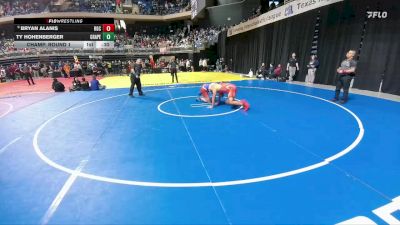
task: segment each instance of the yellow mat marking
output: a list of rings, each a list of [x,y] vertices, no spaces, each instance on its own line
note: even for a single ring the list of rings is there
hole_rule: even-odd
[[[179,84],[200,83],[221,82],[236,81],[245,80],[249,80],[249,78],[244,78],[237,74],[233,74],[218,72],[179,72],[178,75]],[[141,81],[143,86],[153,86],[172,85],[172,79],[170,73],[162,73],[160,74],[145,74],[141,75]],[[131,84],[129,76],[124,75],[122,76],[116,76],[106,77],[100,80],[100,83],[107,86],[107,89],[112,88],[129,88]]]

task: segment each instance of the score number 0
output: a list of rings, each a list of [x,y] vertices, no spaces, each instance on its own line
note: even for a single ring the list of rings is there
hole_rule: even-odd
[[[103,32],[114,32],[115,30],[115,25],[113,24],[103,24],[102,27],[103,28]]]

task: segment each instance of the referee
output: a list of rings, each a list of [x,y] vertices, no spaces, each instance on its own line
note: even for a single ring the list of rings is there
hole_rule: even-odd
[[[135,84],[138,90],[139,96],[143,96],[145,94],[142,92],[141,85],[142,87],[140,77],[142,69],[142,61],[141,59],[137,59],[136,62],[130,72],[130,77],[131,85],[130,89],[129,96],[134,97],[133,94]]]
[[[176,83],[178,83],[177,70],[177,64],[175,60],[176,59],[172,59],[170,65],[170,71],[172,78],[172,83],[174,83],[174,76],[176,80]]]

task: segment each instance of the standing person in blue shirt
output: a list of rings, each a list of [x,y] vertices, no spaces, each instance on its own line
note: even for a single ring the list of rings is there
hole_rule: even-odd
[[[335,97],[331,100],[335,102],[339,100],[339,97],[341,89],[343,89],[343,97],[341,101],[339,102],[342,104],[346,103],[348,100],[348,95],[351,82],[351,81],[355,75],[356,67],[357,67],[357,63],[354,59],[356,52],[355,50],[351,50],[347,52],[345,61],[343,60],[340,66],[337,70],[336,84]]]
[[[312,55],[309,64],[307,65],[308,71],[308,75],[306,77],[305,81],[307,84],[314,83],[315,75],[316,71],[319,66],[319,61],[317,59],[316,55]]]
[[[134,86],[136,85],[137,88],[140,96],[143,96],[144,94],[142,91],[141,86],[142,86],[140,78],[141,72],[143,67],[141,59],[137,59],[136,62],[130,72],[131,87],[130,88],[129,96],[133,97]]]
[[[93,74],[92,79],[90,82],[90,89],[93,90],[101,90],[105,89],[105,86],[100,84],[100,83],[97,79],[95,75],[94,76]]]

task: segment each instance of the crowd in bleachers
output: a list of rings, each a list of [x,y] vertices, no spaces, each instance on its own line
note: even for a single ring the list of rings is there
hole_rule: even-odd
[[[115,0],[57,0],[59,1],[54,1],[49,4],[49,12],[82,12],[103,13],[111,13],[116,12],[116,4]]]
[[[3,0],[1,1],[0,2],[0,17],[19,15],[23,15],[33,13],[39,13],[48,10],[48,6],[50,2],[50,0]]]
[[[73,77],[81,77],[90,75],[101,76],[105,76],[110,74],[119,75],[129,75],[134,60],[122,60],[104,61],[100,59],[91,59],[93,60],[86,61],[74,62],[73,60],[69,61],[64,61],[44,63],[14,63],[10,65],[0,65],[0,77],[1,81],[26,79],[28,77],[38,78],[47,77],[62,77],[66,78]],[[198,68],[191,59],[177,58],[175,61],[179,72],[192,72],[196,70],[203,71],[227,71],[225,67],[226,67],[223,59],[218,59],[215,65],[210,63],[209,59],[204,58],[199,60]],[[144,56],[142,60],[143,62],[143,73],[156,73],[169,72],[170,57],[160,57],[154,60],[152,56]]]
[[[219,29],[215,28],[206,28],[194,29],[190,30],[186,27],[175,29],[175,31],[171,29],[170,33],[166,34],[161,33],[155,34],[149,34],[141,32],[136,32],[130,37],[126,39],[127,44],[131,45],[135,48],[149,48],[172,47],[180,47],[184,48],[198,46],[204,43],[208,42],[212,42],[218,38]]]
[[[0,66],[0,70],[4,70],[4,77],[11,80],[24,79],[28,73],[35,78],[40,77],[72,77],[86,75],[100,75],[108,73],[107,69],[107,65],[100,62],[98,63],[94,61],[79,63],[68,61],[64,62],[60,61],[59,62],[43,63],[27,63],[21,64],[14,63],[10,65]]]
[[[182,12],[190,10],[190,0],[2,0],[0,3],[0,17],[30,14],[31,13],[56,12],[85,12],[108,13],[141,14],[142,15],[164,15]]]
[[[164,15],[178,13],[190,10],[190,0],[132,0],[126,0],[124,1],[122,0],[120,4],[117,4],[117,12],[123,13],[127,14],[127,13],[147,15]],[[131,2],[133,7],[123,7],[130,4]]]

